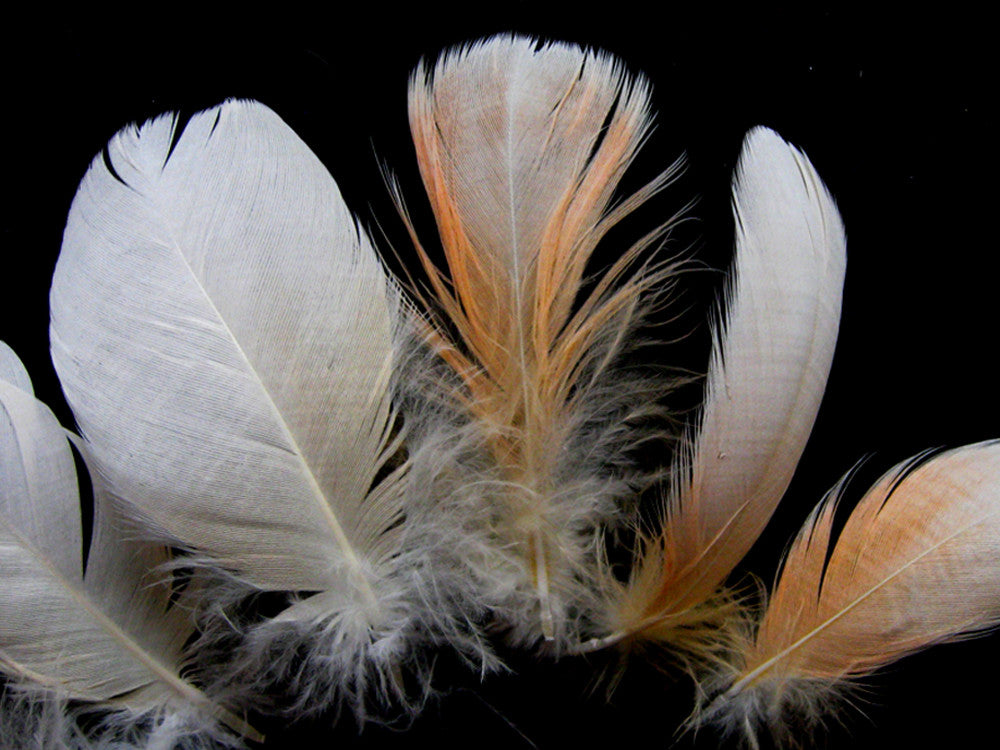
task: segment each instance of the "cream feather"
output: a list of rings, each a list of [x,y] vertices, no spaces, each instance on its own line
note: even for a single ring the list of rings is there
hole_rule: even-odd
[[[700,420],[689,449],[679,453],[660,531],[645,540],[645,547],[625,587],[612,582],[607,627],[611,633],[591,646],[623,639],[651,640],[698,652],[701,643],[714,650],[732,601],[718,589],[762,532],[789,483],[810,432],[822,398],[836,340],[845,267],[845,234],[833,201],[806,157],[771,131],[761,128],[748,133],[734,180],[734,212],[737,230],[735,263],[725,297],[723,320],[717,325]]]
[[[1000,577],[996,562],[1000,545],[1000,443],[992,441],[954,449],[932,457],[919,456],[894,468],[875,484],[852,511],[837,539],[833,540],[833,521],[842,488],[836,488],[811,516],[785,558],[783,568],[755,634],[736,657],[731,672],[720,677],[727,685],[719,698],[698,718],[737,731],[746,731],[752,740],[760,725],[768,725],[781,739],[790,733],[783,724],[794,714],[808,723],[818,722],[851,683],[906,655],[933,644],[956,640],[1000,623]]]
[[[97,485],[92,539],[84,575],[80,503],[74,462],[67,437],[49,410],[32,396],[27,374],[5,344],[0,352],[0,456],[0,606],[0,669],[16,681],[12,689],[22,698],[5,698],[5,722],[10,720],[8,709],[16,715],[36,715],[35,707],[54,701],[81,700],[91,709],[106,712],[103,734],[111,741],[151,742],[153,738],[177,740],[186,735],[185,746],[225,739],[216,722],[220,720],[247,737],[262,739],[249,725],[208,698],[200,689],[181,676],[185,643],[195,630],[189,611],[173,600],[170,582],[156,578],[167,559],[167,549],[136,541],[130,528]],[[65,733],[73,735],[72,723],[61,710],[35,720],[54,727],[65,721]]]
[[[634,271],[638,256],[660,232],[653,232],[602,274],[593,290],[583,292],[588,261],[603,235],[670,179],[669,169],[635,194],[615,204],[613,194],[650,128],[646,82],[628,77],[614,58],[566,44],[541,44],[526,38],[496,37],[445,53],[431,70],[420,66],[410,85],[410,123],[422,178],[435,216],[448,267],[448,276],[435,267],[413,232],[416,248],[430,281],[430,295],[418,293],[431,319],[430,339],[464,388],[461,406],[484,437],[489,471],[474,480],[489,497],[482,518],[490,520],[495,552],[482,585],[514,593],[497,606],[513,613],[508,619],[521,639],[563,639],[572,615],[588,597],[597,525],[614,514],[623,485],[600,465],[615,449],[601,444],[606,434],[627,432],[627,412],[604,417],[604,425],[587,424],[595,412],[616,406],[612,367],[642,312],[644,295],[666,283],[667,269]],[[580,445],[585,424],[587,445]]]
[[[319,592],[313,603],[293,605],[281,619],[258,627],[237,657],[264,671],[293,659],[299,641],[312,642],[318,674],[301,681],[325,700],[338,691],[360,702],[369,670],[395,672],[410,618],[397,574],[406,465],[388,470],[387,463],[399,446],[390,391],[398,311],[396,294],[368,240],[347,209],[332,178],[313,154],[273,112],[258,103],[230,101],[183,124],[167,116],[119,133],[87,172],[71,210],[52,287],[52,354],[60,379],[102,481],[157,535],[194,553],[191,560],[264,591]],[[237,592],[216,591],[215,602],[254,590],[237,586]],[[284,659],[268,651],[273,643],[284,649]]]

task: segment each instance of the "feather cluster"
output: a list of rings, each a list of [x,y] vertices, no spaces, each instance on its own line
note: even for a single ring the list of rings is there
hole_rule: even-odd
[[[595,268],[595,251],[611,229],[660,190],[677,170],[672,166],[630,196],[618,189],[651,127],[648,86],[604,53],[499,36],[446,53],[434,66],[419,66],[410,83],[410,129],[444,260],[396,195],[422,281],[392,279],[325,168],[274,112],[255,102],[230,101],[182,122],[170,115],[118,133],[85,176],[71,210],[52,287],[51,354],[80,435],[67,434],[34,395],[26,372],[10,349],[0,348],[0,668],[6,677],[2,731],[25,746],[198,747],[260,740],[245,714],[351,710],[360,722],[415,714],[431,691],[433,650],[450,647],[483,671],[500,665],[493,647],[501,641],[551,657],[607,649],[660,651],[685,667],[699,684],[691,726],[710,724],[754,743],[762,727],[793,743],[854,681],[917,649],[992,627],[1000,617],[1000,578],[989,563],[1000,547],[1000,444],[984,443],[919,457],[891,471],[865,495],[835,539],[833,521],[841,486],[819,505],[790,549],[772,593],[756,604],[727,582],[762,532],[791,480],[821,402],[836,342],[846,258],[845,232],[833,200],[807,158],[768,129],[749,132],[734,179],[735,259],[715,317],[703,406],[674,442],[659,440],[665,393],[676,383],[632,366],[647,316],[667,300],[682,264],[657,257],[670,221],[653,228],[606,268]],[[85,546],[73,445],[93,487],[93,535]],[[663,454],[652,468],[636,454],[650,444]],[[610,559],[631,559],[625,574]]]

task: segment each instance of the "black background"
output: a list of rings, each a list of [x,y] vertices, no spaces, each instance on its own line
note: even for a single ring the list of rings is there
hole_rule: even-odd
[[[769,579],[783,547],[821,494],[859,459],[868,456],[866,480],[924,448],[964,444],[998,436],[1000,400],[995,387],[997,265],[994,226],[995,120],[986,113],[995,98],[995,69],[986,43],[986,20],[952,5],[946,15],[879,16],[828,9],[757,15],[614,2],[589,12],[576,5],[509,3],[503,9],[435,4],[370,4],[314,16],[240,16],[212,24],[182,8],[163,8],[156,17],[124,10],[114,14],[10,21],[4,48],[3,178],[7,188],[2,225],[5,291],[0,297],[0,335],[25,359],[40,395],[71,426],[47,353],[47,291],[70,201],[90,161],[119,128],[169,110],[196,111],[233,96],[258,99],[273,108],[309,144],[334,175],[348,203],[370,228],[377,220],[397,249],[406,245],[378,168],[383,161],[399,175],[411,205],[421,201],[405,118],[407,76],[419,59],[461,42],[508,30],[595,46],[617,55],[653,82],[657,128],[635,168],[638,183],[686,151],[688,171],[640,220],[647,229],[697,195],[701,199],[670,248],[692,249],[711,266],[724,268],[731,249],[728,185],[743,134],[753,125],[769,125],[806,151],[838,202],[848,231],[849,262],[840,338],[826,397],[812,438],[784,504],[745,567]],[[274,747],[406,747],[419,744],[527,748],[671,745],[674,730],[690,708],[691,686],[635,660],[610,702],[602,691],[587,692],[602,660],[567,659],[555,664],[512,654],[514,673],[486,680],[445,665],[438,680],[445,695],[403,732],[369,727],[360,735],[349,721],[267,726]],[[965,747],[995,726],[1000,639],[991,636],[913,656],[872,679],[862,712],[851,712],[814,742],[826,747]],[[694,279],[684,303],[697,321],[720,277],[708,273]],[[678,746],[717,747],[714,735],[680,739]],[[698,357],[698,344],[678,348],[678,359]]]

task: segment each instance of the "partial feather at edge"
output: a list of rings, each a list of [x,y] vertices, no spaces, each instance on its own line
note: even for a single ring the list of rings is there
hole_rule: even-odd
[[[151,580],[155,568],[166,560],[164,549],[128,540],[127,526],[95,485],[94,528],[85,577],[83,573],[80,509],[75,468],[66,434],[48,409],[31,395],[28,375],[8,347],[0,348],[0,371],[29,391],[0,378],[0,455],[3,480],[0,484],[0,601],[0,669],[12,677],[3,699],[4,715],[48,739],[85,744],[85,739],[62,707],[65,700],[83,701],[83,712],[100,713],[101,732],[118,740],[127,736],[146,743],[153,735],[178,737],[167,725],[207,741],[238,744],[216,724],[222,721],[243,736],[262,739],[249,725],[220,706],[181,676],[184,644],[195,628],[186,611],[172,602],[168,584]]]
[[[806,157],[771,131],[760,127],[748,133],[734,179],[733,198],[737,232],[734,266],[723,304],[725,311],[716,329],[703,406],[696,434],[675,461],[672,483],[663,513],[662,530],[644,538],[644,549],[626,586],[609,581],[607,628],[613,634],[594,644],[635,639],[666,643],[710,657],[726,630],[733,598],[718,589],[763,530],[790,481],[812,427],[824,391],[837,336],[846,259],[844,230],[834,202]],[[703,625],[705,638],[695,637],[699,620]]]
[[[802,721],[807,727],[821,722],[858,679],[913,652],[935,644],[957,640],[1000,623],[1000,440],[956,448],[930,457],[918,456],[895,467],[874,485],[853,510],[835,543],[832,539],[834,511],[842,490],[839,485],[811,516],[790,549],[756,633],[732,659],[729,669],[716,675],[717,699],[692,719],[692,724],[714,724],[725,731],[742,733],[752,742],[765,725],[779,741],[791,740],[791,726]]]

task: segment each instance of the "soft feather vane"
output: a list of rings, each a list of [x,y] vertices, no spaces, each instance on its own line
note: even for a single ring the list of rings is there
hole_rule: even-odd
[[[772,132],[759,128],[748,135],[734,181],[734,211],[738,231],[734,273],[727,290],[722,321],[717,325],[703,408],[694,437],[677,456],[664,510],[661,535],[649,537],[625,588],[611,581],[606,625],[613,635],[594,645],[620,640],[649,640],[703,656],[725,644],[725,623],[733,617],[733,597],[718,589],[759,536],[790,481],[822,398],[836,340],[845,262],[844,232],[832,200],[806,158]]]
[[[489,533],[498,549],[512,549],[515,580],[510,585],[524,601],[514,606],[514,631],[529,629],[516,637],[534,640],[531,618],[540,617],[540,635],[565,641],[568,620],[590,595],[596,526],[615,513],[615,496],[624,490],[590,454],[599,438],[574,451],[573,443],[594,407],[596,393],[607,397],[615,363],[651,292],[667,284],[670,268],[635,273],[636,258],[655,238],[655,232],[628,251],[585,296],[581,293],[587,261],[606,232],[667,182],[674,170],[667,170],[639,192],[613,205],[613,193],[650,127],[646,84],[627,78],[612,58],[562,45],[536,46],[526,39],[476,44],[441,59],[432,72],[419,68],[410,87],[410,122],[421,172],[437,223],[450,273],[447,277],[434,266],[410,229],[434,294],[432,303],[419,294],[432,319],[430,338],[466,386],[464,409],[481,428],[496,474],[487,500],[499,520]],[[607,433],[620,428],[625,415],[615,414],[618,423],[602,427]],[[485,574],[484,586],[506,589]]]
[[[230,102],[190,119],[179,133],[177,122],[164,118],[119,135],[109,147],[111,171],[98,159],[85,179],[72,209],[52,289],[52,350],[57,372],[98,470],[111,491],[165,541],[197,553],[191,559],[227,581],[214,597],[238,600],[258,590],[318,592],[272,622],[239,624],[246,637],[232,668],[251,671],[254,681],[291,660],[301,639],[314,644],[309,651],[339,664],[305,680],[324,706],[331,690],[362,706],[369,671],[395,670],[398,647],[372,649],[374,643],[399,641],[411,618],[393,571],[399,559],[405,465],[381,473],[399,443],[389,391],[399,302],[376,255],[344,204],[332,179],[302,142],[271,111],[256,103]],[[225,672],[218,674],[220,687],[233,683]],[[225,615],[217,623],[224,637],[229,624]]]
[[[385,394],[390,372],[393,317],[387,281],[370,247],[356,227],[326,171],[278,118],[260,105],[234,102],[192,118],[171,148],[176,123],[164,118],[118,136],[109,148],[114,174],[97,161],[87,176],[71,213],[52,289],[52,342],[54,362],[79,425],[111,490],[134,506],[171,537],[209,554],[262,587],[321,590],[339,579],[338,566],[349,568],[363,590],[367,585],[356,548],[374,546],[380,528],[367,528],[364,499],[386,445],[391,408]],[[102,348],[118,353],[113,361],[95,356]],[[331,364],[339,381],[330,388]]]
[[[603,52],[499,36],[449,52],[410,79],[409,120],[420,172],[444,251],[445,266],[436,266],[396,195],[427,284],[401,293],[321,163],[275,113],[258,103],[230,101],[182,122],[168,116],[118,133],[85,176],[71,210],[51,293],[53,360],[82,436],[79,446],[94,474],[95,531],[84,573],[78,491],[69,444],[11,352],[0,348],[0,613],[0,668],[29,702],[6,726],[47,722],[45,731],[73,748],[88,741],[57,702],[78,701],[111,717],[96,740],[112,747],[120,740],[186,747],[236,741],[218,725],[255,740],[239,711],[277,712],[288,718],[348,705],[359,721],[415,714],[431,689],[429,648],[452,647],[483,671],[496,665],[495,637],[548,654],[653,646],[687,668],[698,683],[691,727],[712,724],[753,744],[763,726],[788,743],[830,711],[845,685],[917,649],[995,626],[1000,608],[1000,572],[995,570],[1000,469],[996,442],[967,446],[897,467],[868,491],[834,541],[831,527],[839,488],[817,508],[792,546],[762,614],[751,617],[729,577],[768,523],[792,478],[822,399],[837,337],[846,257],[844,229],[832,198],[805,154],[762,127],[748,133],[732,185],[737,251],[714,325],[703,407],[672,454],[654,529],[642,532],[624,576],[606,562],[620,529],[641,527],[637,498],[651,477],[630,460],[630,450],[653,437],[647,417],[659,415],[670,380],[636,376],[624,365],[648,314],[676,284],[678,264],[655,259],[666,221],[595,274],[594,253],[611,229],[666,185],[675,167],[627,197],[618,188],[652,126],[648,86]],[[253,609],[265,591],[283,603],[272,613]],[[171,567],[191,576],[180,590],[167,585]],[[34,617],[41,605],[58,616]]]
[[[1000,588],[994,568],[1000,537],[1000,445],[995,441],[958,448],[930,458],[918,457],[893,469],[874,485],[853,510],[835,542],[832,538],[833,519],[840,493],[836,490],[816,509],[790,550],[752,641],[746,643],[731,673],[722,678],[730,684],[699,720],[712,720],[733,729],[765,722],[781,735],[783,714],[793,709],[815,721],[821,719],[826,703],[851,687],[849,683],[914,651],[994,626],[1000,621]]]

